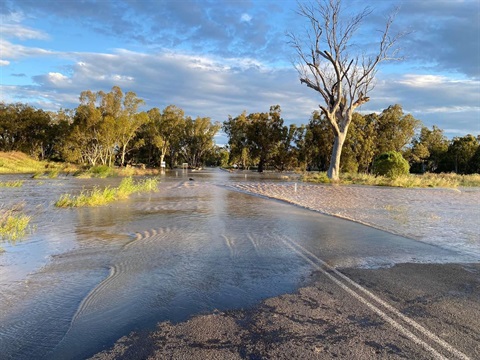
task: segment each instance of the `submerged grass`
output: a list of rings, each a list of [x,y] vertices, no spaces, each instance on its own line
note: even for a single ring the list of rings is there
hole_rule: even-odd
[[[401,176],[393,179],[382,176],[377,176],[366,174],[348,174],[341,174],[339,184],[352,184],[376,186],[382,186],[403,187],[407,188],[418,187],[424,188],[429,187],[454,188],[461,186],[465,186],[480,187],[480,174],[462,175],[451,173],[434,174],[428,173],[420,175],[412,174]],[[331,183],[331,181],[327,176],[326,172],[319,172],[315,173],[307,173],[302,175],[301,180],[305,182],[322,183]]]
[[[136,167],[126,166],[128,167],[110,167],[106,165],[100,165],[89,168],[85,170],[79,170],[73,175],[79,178],[97,178],[118,177],[116,176],[123,177],[138,176],[157,175],[160,171],[157,169],[147,169]]]
[[[9,181],[1,182],[0,180],[0,187],[22,187],[23,185],[23,180],[11,180],[13,181]]]
[[[91,190],[88,191],[84,190],[79,195],[63,194],[55,204],[58,207],[73,207],[96,206],[104,205],[117,200],[128,198],[131,194],[135,193],[157,191],[158,185],[158,180],[154,178],[150,178],[138,181],[135,182],[131,176],[123,179],[118,187],[106,187],[102,189],[95,187]]]
[[[0,209],[0,241],[7,241],[11,243],[14,243],[22,238],[26,235],[31,218],[23,213],[21,211],[22,204],[18,205],[8,209]],[[0,246],[0,251],[4,251],[3,250]]]

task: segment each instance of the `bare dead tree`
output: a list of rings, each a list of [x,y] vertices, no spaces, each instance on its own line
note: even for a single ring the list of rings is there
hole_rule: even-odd
[[[297,58],[294,64],[299,74],[301,83],[318,92],[325,102],[319,106],[322,112],[328,120],[334,133],[334,143],[328,175],[331,180],[338,180],[340,171],[340,159],[343,146],[350,123],[355,109],[371,99],[366,95],[373,89],[378,66],[382,61],[393,60],[399,60],[398,53],[399,49],[394,46],[405,33],[399,33],[391,38],[390,33],[395,14],[387,18],[385,27],[381,32],[377,48],[373,54],[368,54],[354,45],[352,38],[363,22],[373,12],[368,7],[357,14],[350,17],[344,16],[341,0],[317,0],[306,5],[299,3],[297,13],[308,21],[308,25],[305,38],[292,33],[288,34],[291,44],[296,51]],[[352,49],[356,53],[349,53]]]

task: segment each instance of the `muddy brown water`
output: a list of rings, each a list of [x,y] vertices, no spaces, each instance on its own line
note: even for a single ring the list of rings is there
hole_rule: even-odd
[[[0,345],[2,359],[72,359],[85,358],[110,346],[120,337],[134,330],[152,329],[158,321],[182,321],[195,314],[253,306],[266,298],[293,291],[308,280],[311,270],[310,265],[286,244],[297,243],[336,267],[368,266],[373,267],[389,266],[400,262],[461,262],[478,261],[478,257],[409,239],[349,221],[327,216],[280,202],[231,190],[230,183],[252,181],[283,181],[275,175],[233,174],[214,169],[195,173],[179,171],[160,176],[159,192],[132,196],[130,199],[99,208],[57,209],[52,205],[60,194],[97,186],[116,185],[120,179],[103,180],[66,178],[39,181],[26,178],[22,188],[1,189],[0,198],[3,207],[24,201],[24,210],[33,215],[34,230],[26,240],[15,245],[5,245],[6,252],[0,255]]]

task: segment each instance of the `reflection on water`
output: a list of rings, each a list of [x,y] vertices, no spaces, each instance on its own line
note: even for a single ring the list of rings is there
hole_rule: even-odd
[[[15,194],[1,194],[2,202],[28,195],[27,204],[36,212],[37,230],[29,239],[0,256],[0,347],[3,357],[9,359],[45,358],[83,358],[101,350],[132,330],[150,328],[160,320],[181,321],[196,313],[245,307],[256,304],[262,299],[294,290],[309,274],[310,266],[285,244],[293,242],[299,244],[334,266],[378,266],[419,259],[437,261],[466,261],[460,255],[350,222],[321,215],[281,203],[228,190],[223,185],[233,177],[235,181],[243,180],[240,176],[214,170],[192,175],[180,172],[163,177],[158,193],[138,195],[105,207],[74,209],[55,209],[52,204],[62,192],[80,191],[84,187],[118,181],[65,179],[47,181],[42,185],[31,181]],[[46,265],[45,257],[56,253]]]

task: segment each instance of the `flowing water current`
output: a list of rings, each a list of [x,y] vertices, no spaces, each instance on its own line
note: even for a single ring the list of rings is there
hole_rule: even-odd
[[[0,359],[79,359],[88,357],[112,345],[115,340],[133,331],[152,329],[158,321],[182,321],[195,314],[253,306],[263,299],[293,291],[306,281],[312,269],[308,263],[284,244],[288,241],[298,243],[332,265],[338,267],[355,266],[367,260],[372,267],[408,261],[453,262],[478,261],[478,257],[419,242],[349,221],[323,215],[284,203],[232,190],[230,183],[246,181],[245,177],[216,170],[190,173],[179,171],[162,176],[158,192],[133,196],[127,200],[96,208],[58,209],[52,205],[63,193],[75,193],[95,186],[118,185],[119,179],[109,180],[64,178],[38,181],[26,178],[22,187],[0,189],[0,203],[4,208],[22,203],[24,211],[32,215],[33,229],[27,239],[14,245],[2,244],[6,251],[0,257]],[[249,175],[248,181],[281,181],[273,177]]]

